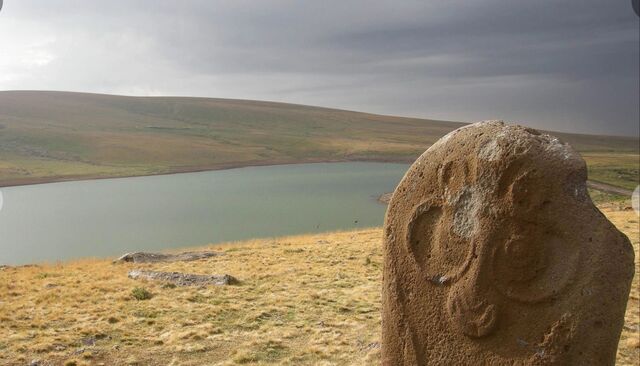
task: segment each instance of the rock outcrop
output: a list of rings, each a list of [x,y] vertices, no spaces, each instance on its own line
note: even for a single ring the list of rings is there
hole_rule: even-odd
[[[613,365],[634,269],[634,255],[629,240],[612,225],[593,204],[586,189],[587,170],[584,160],[568,145],[553,137],[525,127],[505,125],[497,121],[487,121],[463,127],[445,136],[428,149],[411,167],[394,192],[385,219],[384,240],[383,311],[382,356],[384,365]]]
[[[230,285],[237,284],[238,280],[232,276],[226,274],[224,275],[203,275],[189,274],[177,272],[164,272],[140,270],[133,270],[128,273],[128,277],[132,279],[142,279],[147,280],[160,281],[174,284],[178,286],[193,286],[216,285]]]
[[[154,253],[142,252],[134,252],[130,253],[126,253],[114,261],[114,263],[130,262],[135,263],[145,263],[168,262],[187,261],[191,261],[223,255],[225,254],[222,252],[185,252],[177,254]]]

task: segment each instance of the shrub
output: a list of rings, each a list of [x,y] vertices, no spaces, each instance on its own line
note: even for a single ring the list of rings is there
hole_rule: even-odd
[[[152,298],[152,294],[146,289],[142,287],[137,287],[132,290],[132,295],[135,299],[140,300],[147,300]]]

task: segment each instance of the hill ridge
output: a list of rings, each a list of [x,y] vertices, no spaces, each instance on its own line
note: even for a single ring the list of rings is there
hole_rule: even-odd
[[[316,162],[359,161],[411,162],[440,137],[466,123],[384,115],[281,102],[199,97],[126,96],[92,93],[46,91],[0,91],[0,186],[71,180],[164,174],[255,165]],[[637,155],[639,150],[637,138],[551,132],[584,153]]]

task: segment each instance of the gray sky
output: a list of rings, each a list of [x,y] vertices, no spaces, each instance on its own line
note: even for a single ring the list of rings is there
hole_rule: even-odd
[[[637,136],[639,132],[639,19],[632,9],[630,0],[424,0],[414,1],[290,0],[169,1],[157,0],[5,0],[0,15],[0,90],[29,89],[82,91],[132,95],[178,95],[270,100],[323,106],[378,113],[463,121],[503,119],[552,130]]]

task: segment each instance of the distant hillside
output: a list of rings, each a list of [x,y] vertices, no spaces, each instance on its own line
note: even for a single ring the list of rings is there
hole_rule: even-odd
[[[169,97],[132,97],[79,93],[32,91],[0,91],[0,186],[73,179],[155,174],[214,169],[237,166],[322,161],[365,160],[410,162],[441,136],[464,124],[451,122],[377,115],[340,110],[282,103],[221,99]],[[638,138],[629,138],[555,133],[582,152],[638,154]]]

